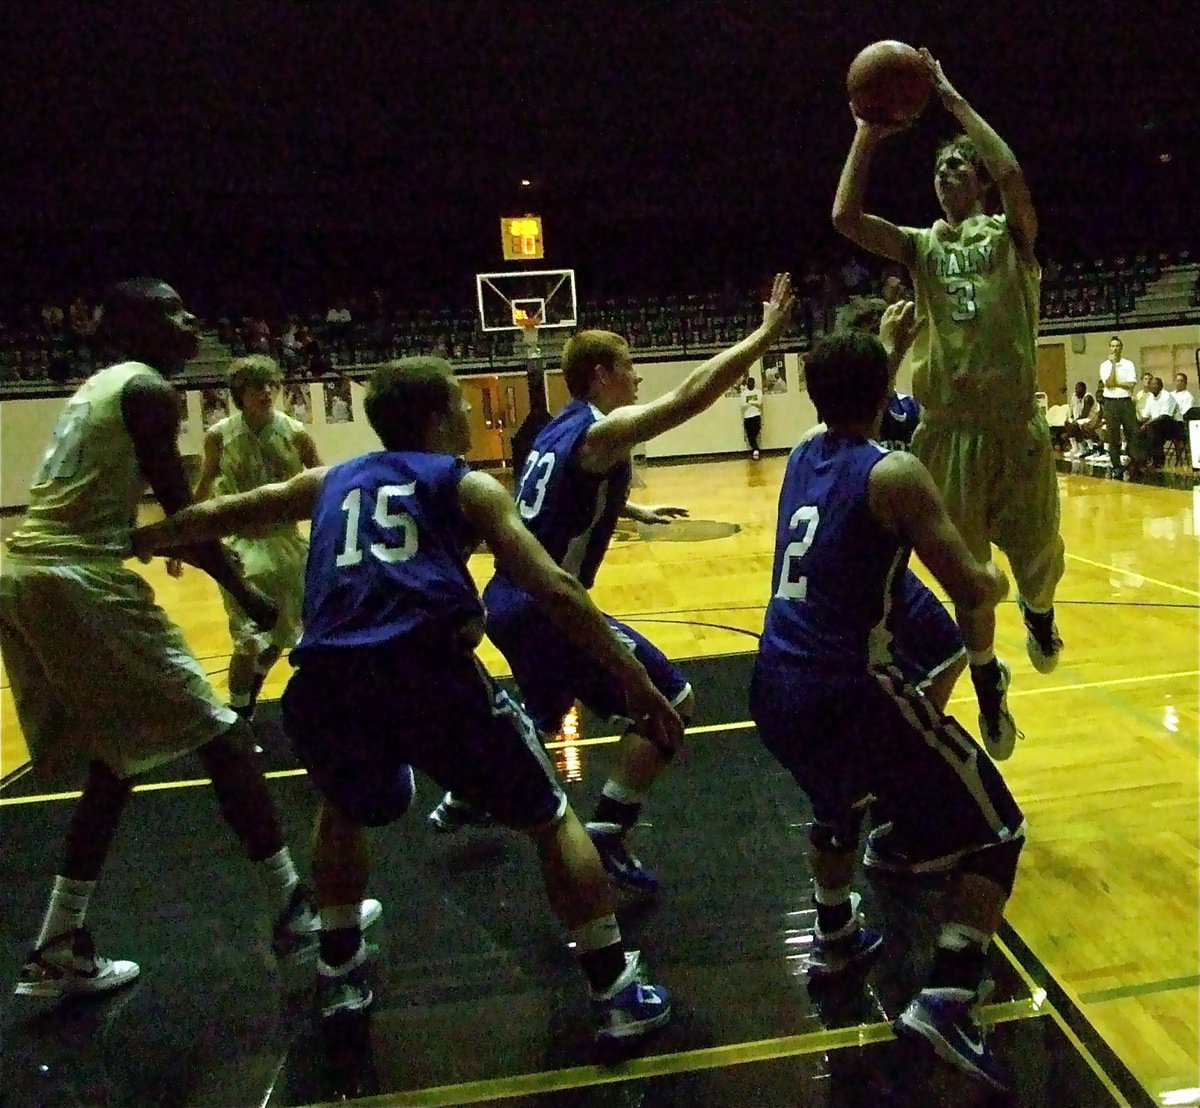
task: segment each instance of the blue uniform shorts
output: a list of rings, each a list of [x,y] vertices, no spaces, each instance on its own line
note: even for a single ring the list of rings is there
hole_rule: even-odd
[[[402,816],[413,799],[410,766],[428,775],[442,788],[515,830],[539,827],[562,817],[568,804],[531,721],[518,704],[492,680],[470,650],[401,643],[333,650],[307,656],[290,680],[282,698],[283,723],[299,759],[324,798],[347,816],[365,826],[381,826]]]
[[[1025,818],[997,769],[975,740],[952,718],[942,713],[893,666],[852,674],[818,673],[758,658],[751,684],[751,711],[763,742],[809,797],[816,821],[843,827],[849,814],[871,803],[877,822],[894,821],[901,840],[927,858],[959,855],[1021,836]]]
[[[911,570],[907,570],[889,617],[889,625],[893,634],[892,646],[895,663],[908,681],[919,686],[923,685],[964,655],[965,647],[956,621],[934,594]]]
[[[510,603],[508,597],[492,606],[497,593],[490,589],[486,598],[488,602],[487,635],[508,661],[530,716],[543,733],[556,733],[565,713],[579,700],[601,718],[622,718],[625,706],[622,690],[613,677],[557,628],[526,597]],[[654,685],[673,706],[681,704],[692,690],[685,676],[643,635],[611,616],[604,617],[617,635],[645,668]]]

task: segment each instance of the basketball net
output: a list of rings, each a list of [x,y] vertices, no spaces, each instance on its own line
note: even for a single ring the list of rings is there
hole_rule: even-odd
[[[534,357],[539,354],[538,342],[539,316],[520,315],[515,318],[516,325],[520,328],[527,356]]]

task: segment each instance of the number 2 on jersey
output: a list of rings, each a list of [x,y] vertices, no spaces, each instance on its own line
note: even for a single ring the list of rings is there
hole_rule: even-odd
[[[391,501],[395,498],[414,495],[416,481],[402,485],[382,485],[376,491],[373,518],[376,525],[386,532],[399,532],[398,543],[372,542],[368,548],[372,556],[387,563],[405,562],[418,552],[418,536],[416,520],[408,512],[392,510]],[[336,556],[336,566],[343,567],[356,565],[362,562],[365,553],[359,545],[361,511],[363,492],[362,488],[354,488],[346,495],[340,507],[346,514],[346,528],[342,550]]]
[[[819,522],[819,512],[817,506],[801,506],[792,516],[789,522],[789,532],[797,532],[803,523],[804,531],[799,539],[788,544],[784,551],[775,597],[794,600],[805,600],[807,590],[807,576],[797,575],[793,580],[793,574],[798,565],[812,545]]]

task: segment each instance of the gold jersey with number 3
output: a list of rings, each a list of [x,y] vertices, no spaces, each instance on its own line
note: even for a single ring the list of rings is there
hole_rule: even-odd
[[[1024,422],[1032,413],[1036,388],[1036,352],[1041,270],[1033,255],[1022,256],[1003,216],[980,214],[968,218],[954,231],[942,220],[932,228],[901,228],[914,250],[911,270],[916,291],[916,332],[910,353],[914,396],[928,413],[978,425]]]

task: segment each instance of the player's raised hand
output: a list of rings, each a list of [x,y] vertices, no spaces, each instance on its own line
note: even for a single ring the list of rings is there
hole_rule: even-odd
[[[952,100],[961,99],[961,95],[948,80],[940,63],[932,55],[928,48],[921,47],[918,53],[927,70],[934,89],[946,107]]]
[[[780,333],[790,321],[794,300],[789,273],[776,273],[770,298],[763,303],[763,326],[774,334]]]
[[[912,343],[915,333],[915,304],[908,300],[902,300],[889,305],[882,314],[879,329],[879,339],[891,358],[897,361],[902,358]]]

